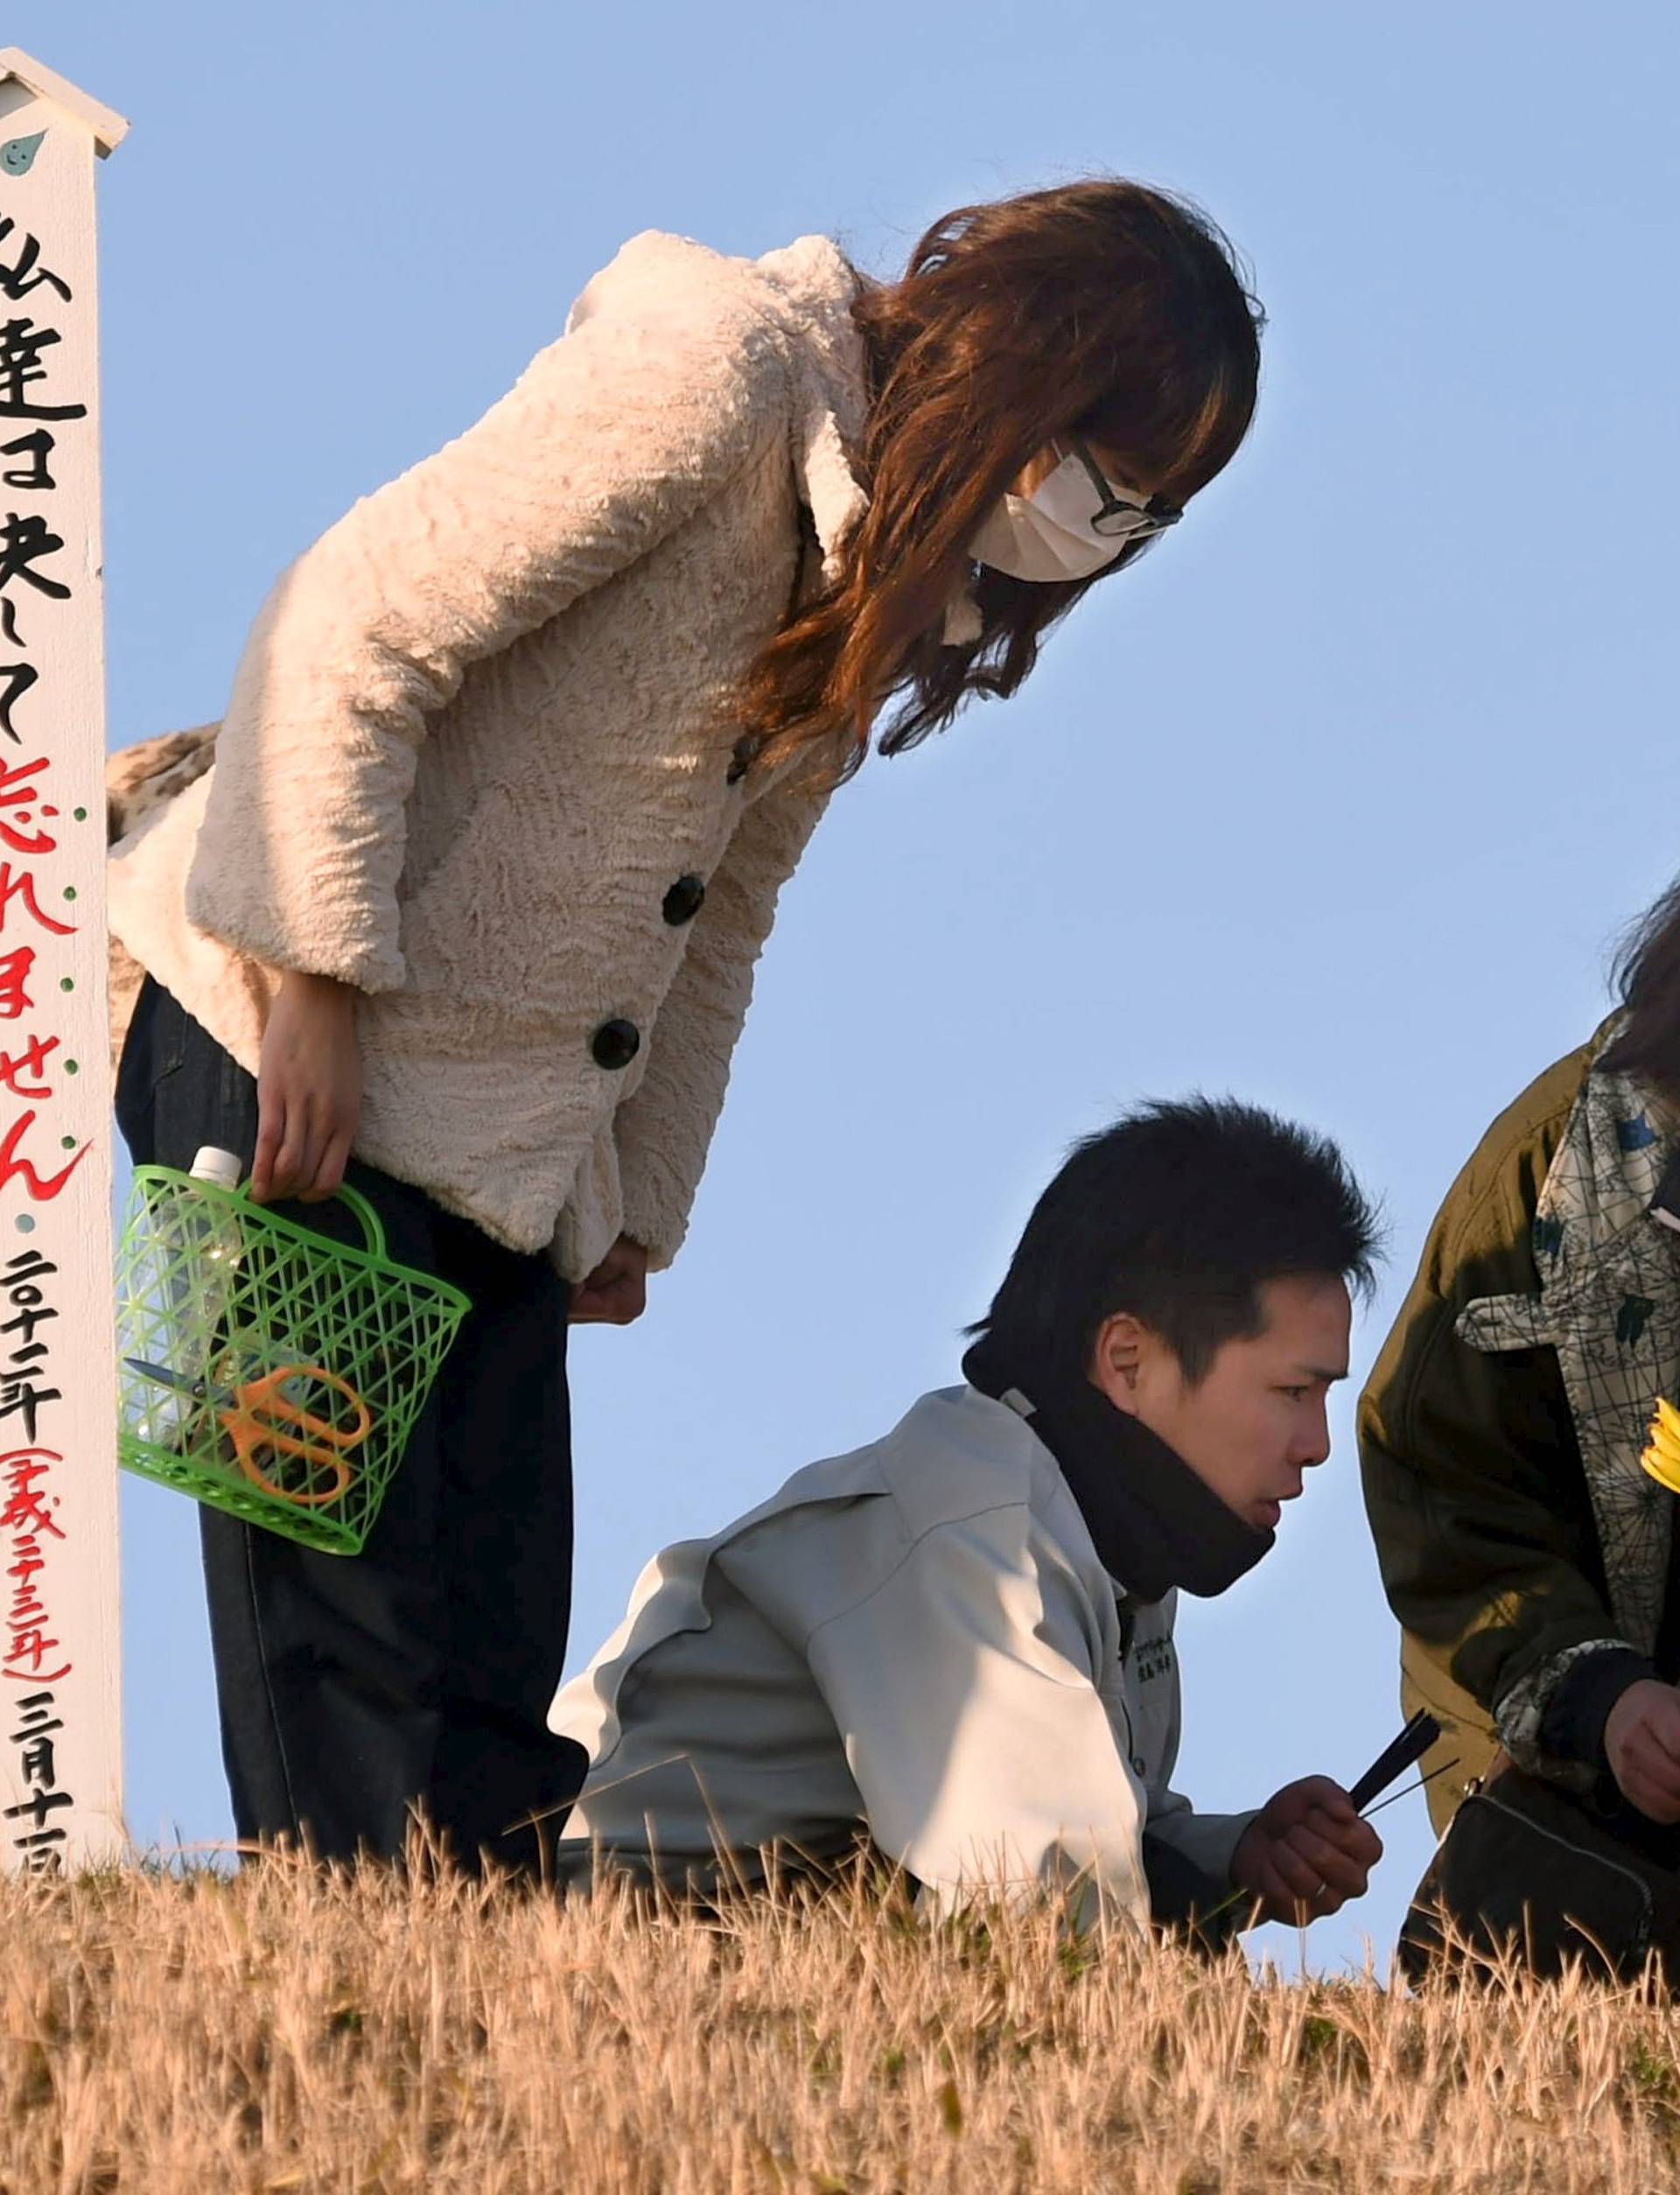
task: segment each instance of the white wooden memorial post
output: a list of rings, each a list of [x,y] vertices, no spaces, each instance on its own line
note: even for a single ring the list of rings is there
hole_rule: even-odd
[[[112,1338],[111,1164],[106,1026],[104,732],[94,165],[125,135],[125,122],[17,49],[0,50],[0,1866],[53,1874],[114,1855],[122,1847],[116,1399]]]

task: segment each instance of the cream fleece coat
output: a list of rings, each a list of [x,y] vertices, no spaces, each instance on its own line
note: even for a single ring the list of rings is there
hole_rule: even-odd
[[[558,340],[472,430],[353,508],[284,574],[254,623],[208,771],[130,830],[111,857],[111,922],[116,939],[252,1072],[278,970],[321,971],[359,987],[366,1090],[356,1152],[521,1252],[549,1246],[564,1274],[581,1279],[626,1231],[663,1267],[682,1243],[780,887],[795,866],[826,800],[820,768],[733,774],[727,696],[806,582],[802,504],[830,576],[864,501],[849,463],[866,405],[862,347],[848,311],[858,277],[832,242],[811,236],[753,263],[648,232],[586,285]]]

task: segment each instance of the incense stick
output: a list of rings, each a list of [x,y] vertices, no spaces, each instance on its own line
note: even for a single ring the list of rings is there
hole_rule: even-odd
[[[1420,1778],[1417,1782],[1361,1809],[1360,1819],[1368,1820],[1372,1814],[1422,1788],[1436,1778],[1459,1764],[1459,1757],[1454,1757]],[[1260,1902],[1250,1890],[1241,1887],[1200,1918],[1204,1923],[1214,1921],[1244,1897],[1254,1898],[1256,1904]],[[1432,1730],[1422,1750],[1439,1735],[1438,1725],[1430,1717]]]
[[[1368,1820],[1370,1816],[1412,1792],[1421,1790],[1430,1782],[1450,1769],[1459,1764],[1458,1757],[1454,1757],[1418,1779],[1415,1783],[1390,1794],[1368,1807],[1362,1815],[1362,1819]]]
[[[1348,1793],[1357,1811],[1362,1812],[1424,1755],[1441,1735],[1440,1725],[1427,1710],[1419,1709],[1410,1718],[1399,1736],[1377,1757],[1369,1769],[1353,1785]]]

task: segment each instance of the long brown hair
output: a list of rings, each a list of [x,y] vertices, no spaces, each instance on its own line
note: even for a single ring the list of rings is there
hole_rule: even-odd
[[[1039,451],[1071,432],[1125,457],[1139,478],[1180,501],[1216,475],[1239,446],[1255,409],[1262,315],[1222,233],[1191,204],[1127,180],[1092,180],[960,209],[933,225],[916,247],[902,280],[862,286],[852,311],[865,346],[871,398],[857,464],[870,504],[846,547],[840,579],[795,613],[752,666],[738,700],[746,754],[771,761],[808,745],[845,754],[844,775],[864,760],[873,719],[894,697],[901,702],[878,741],[882,753],[900,753],[949,723],[966,694],[1012,695],[1034,666],[1042,636],[1095,582],[1026,583],[985,567],[974,568],[979,636],[945,645],[943,614],[971,570],[966,549],[989,511]],[[1137,542],[1096,578],[1129,565],[1147,543]]]

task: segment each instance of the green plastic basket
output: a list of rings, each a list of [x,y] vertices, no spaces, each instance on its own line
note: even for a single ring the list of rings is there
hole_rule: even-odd
[[[458,1288],[389,1259],[378,1212],[347,1185],[337,1194],[360,1222],[367,1245],[359,1248],[321,1236],[250,1201],[248,1196],[164,1167],[137,1168],[116,1259],[120,1456],[123,1468],[323,1552],[353,1555],[361,1549],[443,1359],[472,1304]]]

